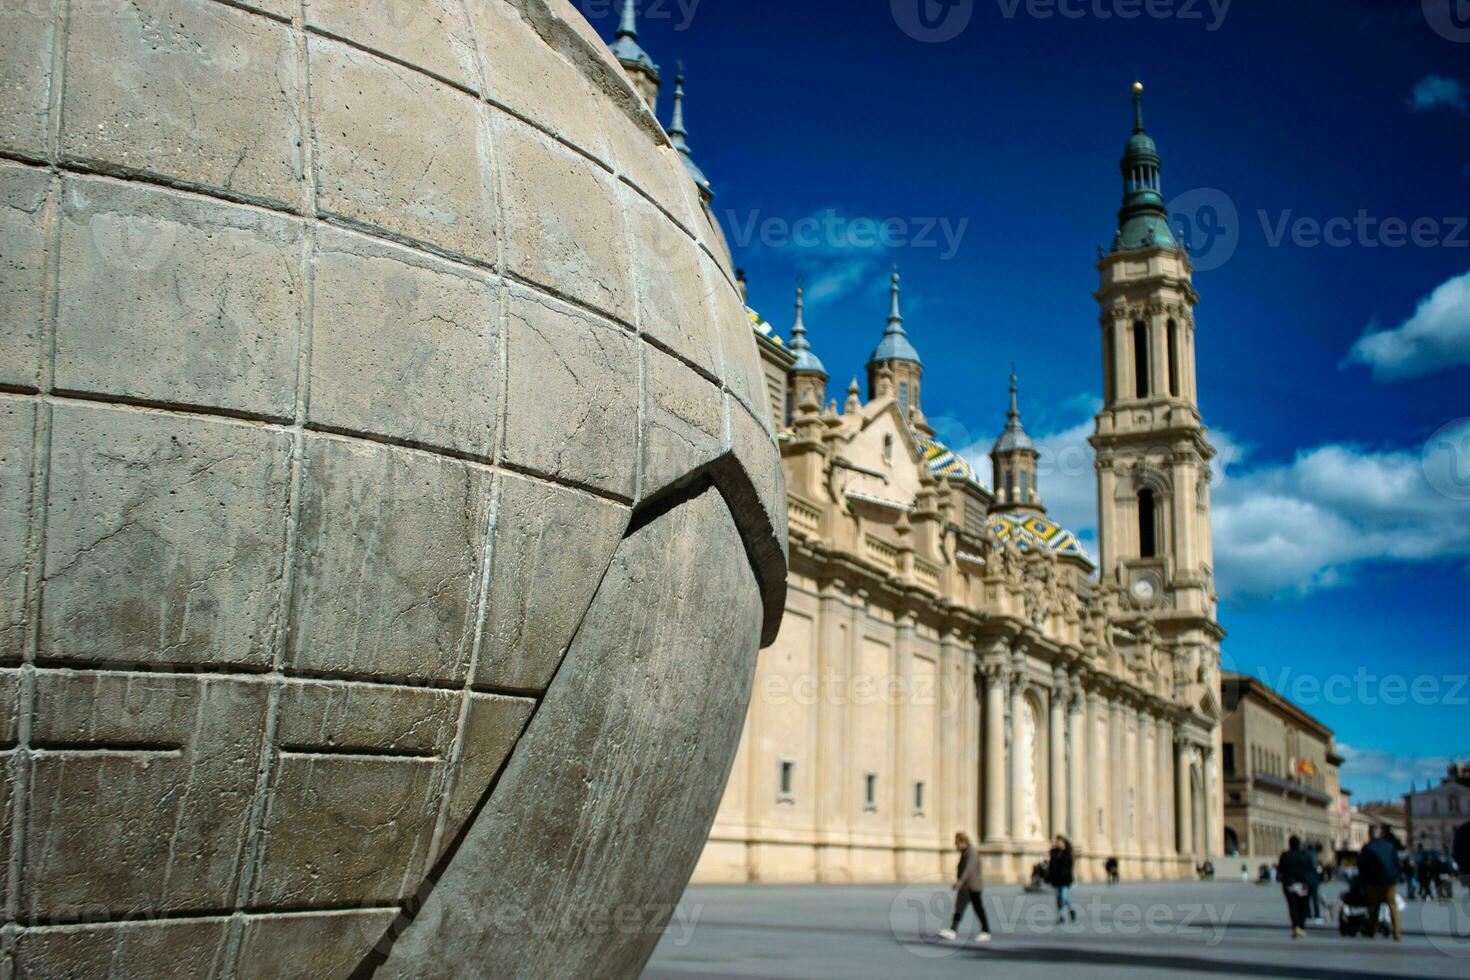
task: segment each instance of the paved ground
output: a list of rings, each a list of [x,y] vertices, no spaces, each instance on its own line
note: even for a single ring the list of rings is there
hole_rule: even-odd
[[[758,978],[935,978],[967,976],[1117,978],[1140,980],[1190,975],[1362,980],[1369,978],[1470,978],[1470,905],[1462,893],[1454,906],[1411,907],[1405,915],[1404,942],[1340,938],[1335,926],[1315,926],[1307,940],[1290,940],[1284,903],[1278,888],[1234,883],[1128,884],[1115,887],[1083,886],[1076,891],[1080,922],[1060,928],[1055,922],[1050,895],[1026,895],[1017,887],[990,888],[985,895],[995,941],[985,946],[941,943],[931,935],[946,924],[951,893],[941,881],[906,886],[690,886],[643,977],[647,980]],[[1323,896],[1335,902],[1341,888],[1329,884]],[[963,927],[973,934],[975,923],[970,912]]]

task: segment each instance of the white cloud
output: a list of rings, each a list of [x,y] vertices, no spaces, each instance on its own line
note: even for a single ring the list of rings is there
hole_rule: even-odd
[[[1466,111],[1468,106],[1466,91],[1458,79],[1437,75],[1429,75],[1420,80],[1416,85],[1407,103],[1414,112],[1430,111],[1436,108],[1445,107]]]
[[[1233,598],[1298,596],[1346,583],[1367,563],[1459,560],[1470,557],[1470,502],[1466,494],[1440,493],[1426,476],[1426,459],[1421,453],[1398,450],[1373,451],[1349,445],[1331,444],[1299,453],[1290,464],[1264,467],[1224,480],[1215,491],[1213,516],[1217,584],[1222,595]],[[1466,422],[1453,441],[1470,440],[1470,422]]]
[[[845,296],[871,284],[871,280],[878,276],[879,262],[876,258],[856,258],[822,265],[817,272],[808,276],[805,288],[805,301],[812,306],[820,306]]]
[[[1402,756],[1379,750],[1360,748],[1339,742],[1336,747],[1345,760],[1341,770],[1342,785],[1351,790],[1354,804],[1388,801],[1396,802],[1413,786],[1423,789],[1427,785],[1438,785],[1445,775],[1447,768],[1454,760],[1443,756],[1416,757]]]
[[[1348,362],[1371,366],[1375,380],[1397,380],[1425,375],[1441,369],[1470,363],[1470,271],[1438,286],[1429,297],[1421,300],[1413,316],[1395,329],[1368,333],[1358,340],[1348,355]]]

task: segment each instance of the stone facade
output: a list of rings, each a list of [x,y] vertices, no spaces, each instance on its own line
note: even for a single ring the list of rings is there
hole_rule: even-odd
[[[1345,803],[1338,774],[1342,759],[1336,752],[1333,732],[1257,679],[1227,672],[1222,679],[1222,703],[1226,713],[1223,732],[1226,849],[1246,856],[1272,861],[1285,849],[1291,836],[1299,836],[1307,846],[1319,846],[1330,855],[1342,835],[1343,823],[1339,808]]]
[[[1405,795],[1403,804],[1406,811],[1407,835],[1404,839],[1414,848],[1423,847],[1428,850],[1451,851],[1456,830],[1470,820],[1470,764],[1455,764],[1450,766],[1440,785],[1414,791]]]
[[[1013,378],[1010,418],[992,454],[995,491],[935,436],[922,411],[922,360],[905,330],[895,273],[888,324],[866,366],[866,399],[854,378],[842,403],[827,398],[828,375],[808,338],[800,294],[788,345],[755,315],[773,416],[785,420],[780,436],[788,493],[791,575],[783,631],[759,659],[754,694],[736,764],[695,878],[704,881],[887,881],[950,873],[952,834],[962,829],[978,841],[989,880],[1023,880],[1059,833],[1074,841],[1083,879],[1100,878],[1104,859],[1116,855],[1126,877],[1187,878],[1206,857],[1222,853],[1218,626],[1210,544],[1209,447],[1195,384],[1192,268],[1186,250],[1153,232],[1135,243],[1126,207],[1117,244],[1098,261],[1105,397],[1093,437],[1098,471],[1100,560],[1095,563],[1072,534],[1046,518],[1037,451],[1021,424]],[[1155,171],[1141,200],[1137,170],[1125,156],[1124,177],[1131,208],[1162,214]]]
[[[568,0],[507,0],[391,5],[330,0],[142,0],[129,4],[8,4],[0,127],[4,312],[0,341],[0,717],[4,717],[1,974],[31,977],[635,976],[694,867],[734,753],[759,645],[774,638],[785,602],[786,490],[757,356],[724,243],[679,154],[613,56]]]

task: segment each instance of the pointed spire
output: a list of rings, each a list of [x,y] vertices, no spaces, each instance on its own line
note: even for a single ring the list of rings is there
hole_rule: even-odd
[[[684,84],[683,63],[679,62],[675,85],[673,114],[668,132],[672,144],[682,156],[686,168],[706,200],[713,198],[713,191],[709,180],[693,160],[691,150],[687,141],[688,132],[685,125],[684,108]]]
[[[621,22],[619,29],[616,35],[618,39],[626,38],[636,41],[637,37],[636,6],[635,0],[624,0]]]
[[[995,444],[993,452],[999,454],[1020,450],[1035,451],[1035,446],[1022,424],[1018,403],[1018,379],[1013,366],[1010,378],[1010,399],[1006,425],[1002,434]]]
[[[909,340],[904,328],[900,305],[900,277],[895,264],[891,278],[891,304],[887,327],[879,344],[870,357],[870,364],[886,361],[908,361],[916,363],[922,363],[917,351]]]
[[[1118,215],[1118,231],[1113,244],[1113,252],[1154,246],[1175,246],[1176,242],[1169,225],[1169,215],[1162,196],[1161,179],[1161,160],[1156,143],[1144,129],[1142,106],[1143,84],[1136,80],[1132,87],[1134,114],[1133,132],[1126,144],[1120,167],[1124,185],[1123,205]]]
[[[1133,99],[1135,110],[1135,115],[1134,134],[1140,134],[1145,133],[1143,118],[1142,101],[1144,88],[1141,82],[1136,80],[1133,87]]]
[[[799,284],[796,289],[795,312],[795,319],[790,332],[790,349],[796,356],[792,371],[818,373],[826,377],[825,367],[820,360],[812,351],[806,336],[806,328],[804,322],[804,289]]]

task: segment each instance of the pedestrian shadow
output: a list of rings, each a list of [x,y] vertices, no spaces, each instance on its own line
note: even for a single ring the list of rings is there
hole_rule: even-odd
[[[1103,966],[1174,971],[1189,974],[1210,974],[1253,975],[1288,978],[1295,980],[1422,980],[1419,974],[1345,970],[1339,967],[1325,968],[1282,963],[1242,962],[1210,959],[1176,954],[1148,955],[1103,951],[1092,948],[1004,948],[988,947],[984,950],[970,949],[964,951],[974,960],[1007,961],[1017,964],[1074,964],[1081,967],[1098,967]]]

